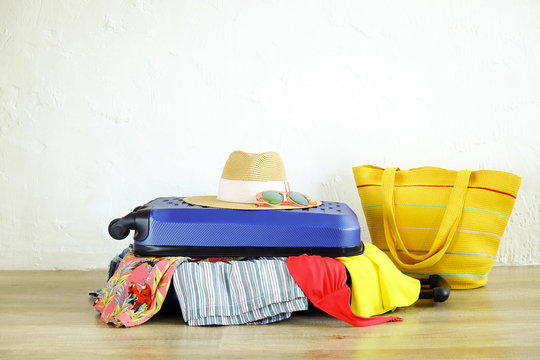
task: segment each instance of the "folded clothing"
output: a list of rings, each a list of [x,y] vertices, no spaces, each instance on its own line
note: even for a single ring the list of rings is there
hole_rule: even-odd
[[[191,326],[209,325],[265,324],[289,318],[294,311],[308,310],[308,300],[293,279],[288,271],[284,258],[258,258],[241,261],[215,262],[184,262],[179,265],[173,278],[173,282],[184,320]]]

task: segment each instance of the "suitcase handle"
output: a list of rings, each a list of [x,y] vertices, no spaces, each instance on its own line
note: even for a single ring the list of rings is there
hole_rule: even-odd
[[[117,240],[125,239],[129,234],[131,229],[135,231],[134,238],[137,241],[143,241],[148,236],[148,224],[150,209],[141,206],[134,209],[134,211],[121,218],[118,218],[111,221],[108,227],[108,231],[111,237]]]
[[[419,299],[433,299],[434,302],[444,302],[449,298],[451,289],[447,282],[442,276],[438,275],[430,275],[429,278],[420,280],[421,284],[429,286],[429,288],[422,288],[420,292]]]

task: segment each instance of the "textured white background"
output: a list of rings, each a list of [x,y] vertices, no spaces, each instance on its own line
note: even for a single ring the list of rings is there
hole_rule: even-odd
[[[239,149],[251,152],[278,151],[282,154],[292,186],[319,199],[346,202],[359,214],[365,240],[369,238],[350,167],[363,164],[408,168],[427,165],[449,168],[490,169],[513,172],[523,177],[522,187],[499,251],[498,264],[540,264],[540,1],[370,1],[52,1],[0,0],[0,269],[75,269],[104,268],[112,256],[129,244],[129,240],[113,241],[107,234],[108,221],[157,196],[215,194],[222,168],[230,152]]]

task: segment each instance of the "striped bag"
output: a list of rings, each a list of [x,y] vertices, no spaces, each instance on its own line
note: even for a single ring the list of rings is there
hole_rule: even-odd
[[[352,168],[371,237],[373,243],[386,252],[400,270],[409,275],[420,278],[433,274],[442,275],[454,289],[469,289],[485,285],[494,262],[500,242],[514,205],[521,181],[519,176],[505,172],[485,170],[476,171],[462,170],[457,172],[433,167],[425,167],[402,171],[397,168],[384,169],[367,165]]]

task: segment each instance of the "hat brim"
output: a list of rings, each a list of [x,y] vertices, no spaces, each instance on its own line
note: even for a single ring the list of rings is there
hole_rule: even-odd
[[[305,206],[284,205],[266,206],[257,206],[251,203],[239,203],[223,201],[217,199],[217,196],[192,196],[182,199],[186,202],[193,205],[204,206],[216,208],[232,209],[243,210],[281,210],[294,209],[315,207],[321,205],[321,201],[311,200],[316,204]]]

